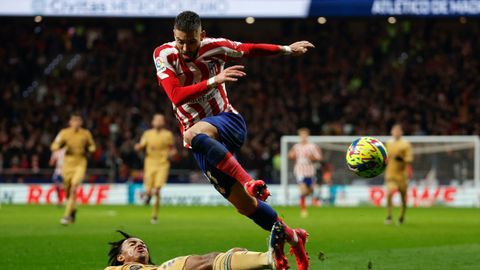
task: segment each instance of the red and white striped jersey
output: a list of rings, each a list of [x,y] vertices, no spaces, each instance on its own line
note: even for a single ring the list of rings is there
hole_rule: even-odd
[[[296,161],[294,167],[294,174],[297,178],[310,177],[315,176],[315,166],[314,162],[312,162],[311,158],[320,160],[322,157],[321,149],[315,144],[311,143],[301,144],[303,143],[298,143],[293,146],[292,151],[294,152]]]
[[[278,54],[283,51],[281,46],[269,44],[253,44],[237,42],[222,38],[204,38],[199,48],[197,57],[192,62],[184,61],[175,45],[175,41],[163,44],[155,49],[153,55],[156,68],[158,81],[163,87],[168,96],[172,102],[174,113],[180,125],[180,129],[182,134],[196,123],[206,117],[216,115],[222,112],[237,112],[230,103],[228,99],[225,84],[212,87],[207,87],[207,80],[212,77],[220,73],[224,68],[225,62],[236,60],[242,57],[268,55]]]

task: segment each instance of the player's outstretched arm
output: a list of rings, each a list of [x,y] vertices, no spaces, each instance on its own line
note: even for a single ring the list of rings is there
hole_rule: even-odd
[[[270,44],[252,43],[234,43],[236,42],[224,43],[230,45],[232,49],[241,52],[242,57],[256,57],[260,56],[281,55],[288,55],[297,56],[302,55],[308,51],[308,49],[314,48],[314,45],[308,41],[299,41],[286,46]],[[227,56],[225,60],[235,60],[235,57],[231,57]]]
[[[299,56],[304,54],[309,50],[307,49],[315,48],[315,46],[311,43],[308,41],[298,41],[294,43],[293,43],[287,47],[292,51],[286,53],[293,55],[291,56]]]

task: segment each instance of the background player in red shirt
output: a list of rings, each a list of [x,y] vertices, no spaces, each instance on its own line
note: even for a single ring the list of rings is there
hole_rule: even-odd
[[[224,69],[224,63],[245,57],[287,54],[297,56],[305,53],[314,46],[309,41],[300,41],[287,46],[264,44],[240,43],[221,38],[206,38],[206,32],[202,29],[200,17],[195,12],[185,11],[176,16],[173,32],[175,41],[164,44],[156,48],[153,55],[159,81],[172,103],[175,115],[178,120],[185,144],[193,149],[195,157],[201,169],[215,188],[244,215],[266,230],[271,230],[274,223],[280,219],[275,211],[265,201],[270,194],[263,180],[253,180],[237,161],[234,156],[246,139],[246,125],[242,117],[228,101],[225,82],[233,82],[246,75],[243,66],[235,65]],[[298,270],[308,269],[309,263],[305,248],[307,233],[301,229],[292,230],[284,224],[288,240],[296,257]],[[283,255],[284,263],[289,264]]]

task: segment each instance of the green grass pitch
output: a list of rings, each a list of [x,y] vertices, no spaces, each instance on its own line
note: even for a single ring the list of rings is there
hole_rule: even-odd
[[[114,229],[122,229],[145,240],[149,246],[154,262],[159,264],[167,259],[181,255],[207,253],[213,251],[224,251],[234,247],[243,247],[257,251],[265,251],[268,233],[260,229],[248,219],[240,215],[231,207],[163,207],[158,225],[149,224],[150,209],[142,206],[80,206],[77,224],[67,227],[61,226],[58,222],[64,210],[53,206],[17,206],[1,205],[0,210],[0,269],[83,269],[104,269],[107,258],[107,241],[119,239],[119,235],[114,233]],[[311,269],[450,269],[480,269],[480,209],[433,208],[427,209],[409,209],[405,226],[384,225],[385,210],[381,208],[319,208],[311,209],[309,218],[301,219],[297,208],[281,207],[277,210],[291,226],[306,228],[310,236],[307,248],[311,258]],[[317,259],[320,252],[325,253],[324,260]],[[295,265],[293,257],[289,257],[293,270]]]

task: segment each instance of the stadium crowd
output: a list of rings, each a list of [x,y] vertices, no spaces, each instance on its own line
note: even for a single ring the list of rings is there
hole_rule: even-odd
[[[239,20],[224,21],[207,20],[203,23],[209,36],[224,37],[239,41],[284,44],[303,39],[312,41],[317,47],[304,58],[281,57],[245,59],[247,77],[228,87],[229,97],[235,108],[243,114],[248,126],[249,138],[238,157],[243,165],[259,177],[269,179],[272,171],[272,157],[279,152],[280,136],[295,133],[298,127],[309,127],[314,135],[354,135],[387,134],[393,122],[401,122],[409,135],[480,134],[480,53],[479,49],[480,22],[476,20],[467,22],[399,19],[396,24],[389,24],[383,19],[354,20],[332,19],[322,26],[314,20],[261,20],[250,26]],[[69,20],[49,18],[40,23],[24,19],[2,18],[0,29],[0,149],[0,169],[36,169],[48,167],[49,147],[55,135],[66,123],[71,112],[80,112],[84,119],[84,126],[92,131],[98,149],[91,157],[90,168],[110,168],[114,179],[128,178],[132,170],[142,168],[141,156],[132,148],[144,129],[148,128],[153,112],[163,112],[166,116],[168,128],[174,131],[179,152],[172,165],[173,169],[192,169],[196,167],[188,150],[184,150],[169,100],[157,83],[152,58],[153,48],[172,39],[172,20],[103,20],[99,23],[88,19]]]

